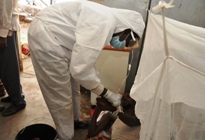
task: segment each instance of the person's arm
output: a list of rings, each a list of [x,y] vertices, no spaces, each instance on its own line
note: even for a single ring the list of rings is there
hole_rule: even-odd
[[[109,113],[106,114],[102,116],[102,117],[98,123],[97,120],[99,113],[100,115],[101,109],[97,106],[96,106],[93,116],[90,123],[88,131],[88,135],[86,136],[90,137],[88,138],[93,137],[97,135],[103,130],[107,128],[110,124],[112,120]]]
[[[99,10],[96,8],[90,8],[92,7],[88,5],[84,6],[80,12],[79,10],[79,16],[76,25],[75,32],[75,36],[76,42],[73,47],[70,68],[71,75],[78,81],[78,83],[87,89],[92,90],[93,93],[99,96],[103,91],[105,87],[101,83],[96,71],[95,66],[96,62],[99,57],[102,50],[109,42],[110,38],[111,39],[114,28],[112,24],[112,15],[105,15],[105,11]],[[87,16],[87,15],[91,15],[92,16]],[[100,5],[95,5],[98,6]]]
[[[97,107],[98,105],[101,109],[102,110],[109,110],[109,111],[114,113],[112,114],[116,114],[122,122],[131,127],[140,125],[140,122],[138,118],[132,113],[134,115],[131,115],[127,113],[120,112],[120,110],[113,106],[112,105],[106,98],[100,97],[102,98],[97,98]]]
[[[115,20],[112,13],[106,9],[110,9],[109,7],[105,7],[98,4],[93,3],[89,3],[84,6],[79,13],[78,22],[77,20],[75,31],[75,36],[76,42],[73,47],[72,51],[72,55],[71,59],[70,68],[71,75],[77,80],[79,84],[88,89],[98,96],[102,96],[106,98],[116,107],[120,105],[120,100],[121,96],[108,89],[101,83],[96,71],[95,66],[96,62],[99,57],[101,52],[105,46],[109,44],[110,41],[115,30]],[[86,16],[90,14],[92,16]],[[99,5],[99,9],[97,8]],[[92,7],[95,6],[95,8]]]
[[[96,99],[97,101],[97,105],[95,109],[94,114],[91,120],[88,133],[88,137],[93,137],[95,136],[100,132],[105,129],[109,126],[114,122],[114,120],[110,113],[105,114],[98,123],[96,122],[99,114],[102,111],[108,110],[108,111],[112,112],[116,111],[116,107],[113,107],[111,103],[105,98],[103,97],[101,97]]]
[[[111,112],[113,112],[117,110],[117,108],[112,105],[113,104],[109,102],[106,98],[102,97],[96,99],[97,101],[97,106],[101,108],[101,110],[107,110]]]
[[[119,118],[122,122],[131,127],[135,126],[139,126],[140,124],[140,122],[138,118],[134,115],[134,116],[128,114],[122,113],[124,112],[119,112],[118,115]]]

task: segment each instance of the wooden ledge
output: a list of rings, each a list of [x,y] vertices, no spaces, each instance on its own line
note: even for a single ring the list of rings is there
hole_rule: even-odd
[[[102,49],[105,50],[119,51],[130,52],[132,50],[129,48],[122,48],[116,49],[118,48],[114,48],[111,46],[106,46]]]

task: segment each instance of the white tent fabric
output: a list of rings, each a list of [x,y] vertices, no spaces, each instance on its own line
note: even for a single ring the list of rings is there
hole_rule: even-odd
[[[131,90],[131,97],[136,100],[137,104],[135,108],[135,112],[141,123],[140,140],[205,140],[205,29],[203,28],[190,25],[173,20],[174,19],[165,18],[168,43],[168,48],[169,56],[166,56],[165,51],[163,35],[163,24],[161,16],[150,13],[149,16],[145,41],[137,76],[135,77],[135,81]]]

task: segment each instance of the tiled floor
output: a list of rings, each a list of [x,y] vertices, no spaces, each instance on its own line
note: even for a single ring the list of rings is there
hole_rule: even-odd
[[[55,126],[52,120],[51,121],[51,116],[44,101],[40,90],[38,85],[30,58],[29,57],[23,60],[23,65],[24,69],[22,73],[21,74],[21,82],[27,103],[27,105],[25,109],[21,111],[14,115],[6,117],[2,117],[0,114],[0,140],[15,140],[16,136],[20,130],[29,125],[39,123],[44,123],[54,127],[55,129]],[[82,93],[81,106],[81,119],[89,120],[90,118],[90,95],[87,93]],[[86,139],[87,129],[83,130],[79,130],[75,131],[75,134],[73,140],[84,140]],[[6,106],[10,105],[7,103],[0,103],[0,104],[4,104]]]

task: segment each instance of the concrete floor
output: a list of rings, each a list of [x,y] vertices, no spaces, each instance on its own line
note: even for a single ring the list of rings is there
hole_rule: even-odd
[[[40,123],[44,123],[54,127],[55,129],[55,126],[53,122],[50,114],[42,96],[39,86],[36,79],[31,60],[29,57],[23,60],[23,66],[24,70],[21,74],[21,83],[25,94],[25,98],[27,103],[27,105],[25,109],[11,116],[5,117],[0,116],[0,140],[15,140],[15,138],[19,131],[25,127],[32,124]],[[81,106],[81,119],[88,120],[90,120],[90,94],[86,93],[82,93]],[[87,129],[83,130],[79,130],[75,131],[75,134],[73,140],[84,140],[86,139]],[[1,104],[5,104],[3,105],[8,106],[11,104],[7,103],[0,103]]]

